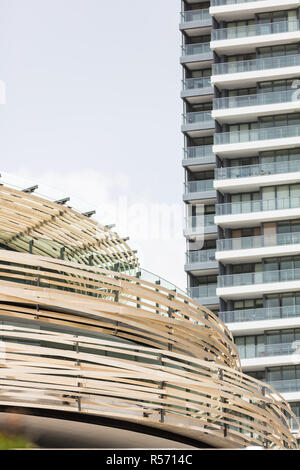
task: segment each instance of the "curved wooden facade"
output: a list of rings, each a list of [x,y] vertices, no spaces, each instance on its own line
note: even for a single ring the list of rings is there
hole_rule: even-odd
[[[24,196],[17,191],[1,187],[0,213],[2,234],[15,232],[15,237],[7,238],[1,234],[3,248],[0,253],[0,338],[4,347],[0,357],[0,406],[76,412],[82,415],[108,417],[167,432],[215,447],[236,448],[255,445],[271,448],[296,448],[297,444],[291,432],[291,422],[294,417],[287,402],[266,384],[241,373],[239,357],[230,332],[217,316],[188,297],[141,278],[106,268],[106,263],[92,266],[89,258],[91,251],[104,249],[100,238],[95,238],[93,244],[84,244],[85,231],[93,227],[98,234],[97,223],[69,209],[60,216],[58,204],[49,203],[55,215],[51,220],[41,221],[39,232],[35,222],[28,217],[25,225],[16,230],[18,217],[24,222],[19,208],[12,207],[20,197],[22,205]],[[70,256],[54,256],[54,251],[47,253],[26,253],[26,236],[47,239],[56,242],[52,224],[60,226],[60,217],[71,217],[73,222],[80,220],[82,238],[70,261]],[[117,235],[104,229],[103,240],[113,240],[114,248],[119,247],[118,256],[133,256],[129,264],[138,264],[130,249],[124,246]],[[29,215],[40,204],[45,205],[37,196],[26,197]],[[59,242],[70,239],[67,223],[62,222]],[[2,208],[4,194],[8,194],[10,202],[7,209]],[[115,265],[115,256],[110,254],[111,267]],[[88,255],[76,259],[86,249]],[[7,212],[7,228],[5,224],[5,209]]]
[[[101,225],[92,219],[76,211],[70,207],[50,201],[44,198],[5,186],[0,184],[0,246],[19,252],[31,253],[49,257],[68,259],[79,263],[96,265],[113,270],[115,266],[126,269],[138,266],[138,260],[135,254],[124,240],[116,233]]]

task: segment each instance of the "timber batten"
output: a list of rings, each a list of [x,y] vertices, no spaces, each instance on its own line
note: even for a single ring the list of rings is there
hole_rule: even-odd
[[[253,445],[275,448],[296,448],[297,444],[290,429],[293,415],[287,402],[269,386],[242,373],[238,353],[230,331],[216,315],[184,294],[145,280],[140,276],[126,274],[139,269],[138,261],[134,253],[116,233],[68,207],[48,201],[35,195],[0,186],[0,244],[5,249],[0,249],[0,338],[5,349],[0,356],[0,407],[45,410],[106,418],[164,431],[214,447],[237,448]],[[120,269],[114,270],[117,261]]]

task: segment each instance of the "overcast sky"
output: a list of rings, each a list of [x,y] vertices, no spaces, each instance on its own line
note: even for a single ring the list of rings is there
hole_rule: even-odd
[[[0,136],[1,172],[3,179],[22,185],[24,177],[29,182],[40,183],[40,191],[54,197],[54,193],[73,196],[73,204],[79,208],[81,201],[87,209],[98,209],[97,216],[102,223],[116,223],[116,230],[130,237],[130,245],[137,250],[144,267],[170,279],[181,287],[185,287],[185,276],[183,270],[185,248],[180,217],[182,208],[183,172],[181,164],[183,142],[180,132],[182,106],[180,102],[181,73],[179,64],[180,36],[178,29],[180,4],[179,0],[28,0],[0,0],[0,79],[6,82],[7,105],[0,106]],[[176,230],[166,230],[168,213],[177,213]],[[161,229],[157,222],[160,209],[166,226]],[[19,176],[15,181],[12,175]]]

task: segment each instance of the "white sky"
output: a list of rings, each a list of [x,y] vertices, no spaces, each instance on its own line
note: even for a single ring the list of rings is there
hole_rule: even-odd
[[[7,104],[0,107],[0,137],[1,173],[6,180],[22,184],[21,180],[13,180],[11,174],[24,178],[30,183],[43,183],[50,188],[40,186],[40,191],[56,198],[51,188],[57,189],[57,196],[74,196],[73,203],[78,209],[82,201],[85,209],[98,209],[98,219],[104,223],[116,223],[116,230],[123,235],[130,235],[130,246],[137,248],[143,267],[167,278],[181,287],[185,287],[185,275],[183,269],[185,248],[181,223],[183,176],[181,164],[183,140],[180,133],[182,107],[180,101],[181,73],[179,64],[180,46],[180,35],[178,31],[180,0],[0,0],[0,79],[6,82]],[[168,233],[167,215],[173,209],[177,215],[176,230]],[[165,227],[157,226],[157,210],[163,206]]]

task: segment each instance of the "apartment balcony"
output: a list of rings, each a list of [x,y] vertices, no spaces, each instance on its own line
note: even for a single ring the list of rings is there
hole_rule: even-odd
[[[271,386],[273,388],[285,398],[291,401],[295,399],[296,401],[300,400],[300,379],[292,379],[290,380],[266,381],[267,385]]]
[[[214,188],[223,193],[232,193],[246,191],[255,191],[264,186],[280,184],[284,181],[287,184],[297,183],[300,179],[300,160],[293,160],[289,161],[278,161],[267,163],[262,163],[253,165],[234,167],[216,168],[215,173]]]
[[[230,132],[215,133],[213,151],[214,153],[224,157],[229,156],[240,156],[245,155],[246,150],[248,156],[255,155],[260,151],[293,148],[300,145],[300,125],[294,124],[294,125],[246,130]]]
[[[240,347],[239,351],[241,359],[241,364],[243,371],[247,371],[256,370],[257,368],[293,365],[300,360],[300,354],[299,341],[295,341],[292,343],[284,343],[260,345],[252,348],[247,348],[243,351]]]
[[[222,321],[227,324],[236,323],[262,322],[278,320],[286,321],[286,325],[288,324],[288,320],[291,319],[298,318],[297,326],[299,325],[300,319],[300,305],[295,305],[293,306],[279,307],[265,308],[261,308],[243,309],[223,312],[219,312],[219,316]],[[274,324],[277,326],[277,323]]]
[[[226,323],[233,335],[256,334],[260,334],[267,330],[270,331],[291,328],[300,328],[300,305],[291,305],[291,306],[264,308],[258,308],[235,310],[233,311],[219,312],[219,316],[222,321]]]
[[[211,37],[211,49],[214,50],[220,54],[230,54],[233,47],[236,53],[254,52],[257,47],[263,47],[291,43],[300,39],[300,22],[296,20],[290,20],[288,21],[281,21],[270,23],[259,23],[236,27],[232,27],[212,30]]]
[[[187,78],[182,81],[182,87],[181,98],[185,98],[190,104],[200,103],[207,100],[208,95],[209,96],[213,97],[214,92],[211,83],[210,77],[198,77],[196,78]]]
[[[273,256],[290,256],[297,255],[300,251],[300,233],[295,232],[270,235],[265,235],[249,237],[245,237],[229,239],[217,240],[217,244],[216,259],[221,262],[226,263],[232,263],[255,262],[261,260],[262,257]]]
[[[208,235],[217,235],[217,227],[214,223],[214,214],[207,214],[209,215],[190,216],[185,219],[184,237],[191,238]]]
[[[186,272],[192,272],[196,276],[202,274],[204,270],[206,275],[217,273],[218,269],[218,263],[215,258],[215,252],[214,248],[209,250],[203,250],[191,251],[186,254],[186,263],[184,268]]]
[[[197,43],[195,44],[187,44],[182,46],[182,55],[180,59],[180,63],[187,66],[190,70],[209,67],[213,59],[213,53],[210,48],[210,43]]]
[[[209,307],[216,306],[216,308],[219,304],[219,300],[216,294],[216,290],[217,286],[216,284],[209,284],[205,285],[201,285],[196,287],[190,287],[188,290],[189,294],[192,299],[197,301],[201,304],[207,306],[211,306]]]
[[[278,221],[299,218],[300,197],[293,197],[291,198],[258,200],[230,203],[216,204],[216,209],[215,224],[230,228],[238,227],[253,226],[257,225],[257,223]]]
[[[264,294],[281,293],[286,293],[296,291],[300,291],[300,268],[296,268],[294,269],[290,269],[275,271],[266,271],[237,274],[230,274],[218,276],[218,280],[217,295],[225,299],[231,299],[248,298],[258,297]]]
[[[193,171],[198,171],[202,170],[211,169],[215,167],[216,159],[213,153],[211,145],[200,146],[188,147],[184,148],[183,162],[182,163],[184,167],[189,168]]]
[[[191,181],[184,184],[185,190],[183,198],[184,202],[200,202],[204,203],[213,202],[216,198],[216,191],[214,188],[214,180],[201,180],[199,181]]]
[[[300,54],[293,55],[287,55],[276,57],[270,57],[254,59],[245,61],[227,62],[212,64],[212,74],[211,81],[213,85],[217,85],[224,89],[249,87],[254,86],[258,81],[267,80],[278,80],[284,78],[296,78],[299,74]]]
[[[184,32],[190,37],[194,36],[198,36],[201,34],[209,33],[211,29],[212,25],[212,18],[209,13],[209,9],[201,9],[197,10],[190,10],[181,12],[180,17],[181,15],[179,29]]]
[[[187,113],[183,115],[183,119],[182,132],[186,133],[192,137],[196,137],[213,133],[215,127],[215,123],[210,111],[202,111],[200,112],[195,112]]]
[[[285,10],[299,7],[299,0],[211,0],[211,6],[209,11],[211,15],[220,20],[231,21],[245,19],[254,14],[265,12],[270,12],[278,10]]]
[[[240,96],[219,98],[214,99],[213,106],[212,117],[222,123],[229,123],[248,121],[251,117],[255,119],[260,116],[264,116],[280,114],[285,114],[299,111],[300,99],[300,91],[295,88],[291,88],[291,89],[274,92],[263,93]],[[294,82],[297,86],[297,81]]]
[[[263,344],[248,348],[238,348],[241,360],[256,358],[275,356],[289,355],[294,354],[300,352],[299,345],[300,341],[293,341],[295,342],[285,343]]]

